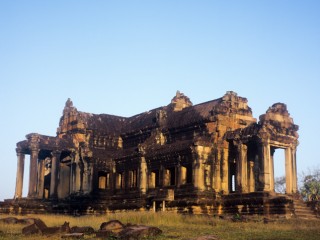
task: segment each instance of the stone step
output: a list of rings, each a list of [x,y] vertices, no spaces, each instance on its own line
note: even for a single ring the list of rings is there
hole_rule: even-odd
[[[308,207],[306,203],[299,199],[294,199],[293,201],[293,205],[295,216],[300,219],[317,220],[319,219],[316,215],[314,211],[309,207]]]
[[[299,215],[295,217],[299,219],[316,220],[318,220],[320,219],[315,216],[311,215]]]
[[[313,213],[307,212],[301,212],[297,211],[299,212],[295,211],[295,213],[294,211],[295,215],[301,216],[299,215],[304,215],[317,216]]]
[[[299,212],[304,213],[302,212],[306,213],[315,214],[311,209],[294,209],[295,212]]]

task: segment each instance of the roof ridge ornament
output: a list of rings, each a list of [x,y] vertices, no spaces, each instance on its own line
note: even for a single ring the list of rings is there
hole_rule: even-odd
[[[65,107],[73,107],[73,103],[71,99],[69,98],[68,98],[65,104]]]

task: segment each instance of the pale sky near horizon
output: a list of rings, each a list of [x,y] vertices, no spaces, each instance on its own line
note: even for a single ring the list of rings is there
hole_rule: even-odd
[[[0,139],[0,200],[14,197],[17,164],[15,145],[31,132],[55,136],[65,102],[69,97],[80,112],[105,113],[123,116],[131,116],[161,106],[168,105],[178,89],[196,104],[218,98],[230,90],[247,99],[256,119],[277,101],[285,103],[296,124],[300,126],[297,164],[299,173],[320,166],[318,138],[320,131],[317,125],[320,118],[320,1],[268,0],[252,1],[192,1],[184,0],[138,1],[100,1],[96,0],[30,1],[0,1],[0,106],[1,112],[0,123],[2,135]],[[284,175],[284,153],[279,152],[275,164],[277,176]],[[27,192],[28,166],[29,162],[26,158],[24,196]]]

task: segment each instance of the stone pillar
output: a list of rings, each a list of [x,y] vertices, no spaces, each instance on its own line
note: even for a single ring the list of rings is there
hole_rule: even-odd
[[[74,172],[75,177],[74,182],[74,190],[75,192],[79,192],[81,189],[81,175],[80,162],[79,156],[78,152],[76,152],[74,157],[75,159],[75,165],[74,169],[75,173]]]
[[[177,164],[178,162],[176,169],[177,176],[176,177],[177,180],[176,183],[177,188],[180,188],[183,183],[182,174],[183,176],[182,170],[183,172],[181,164],[181,156],[179,155],[177,159]]]
[[[163,186],[169,186],[170,184],[170,171],[168,169],[164,168],[163,169]]]
[[[239,192],[244,192],[244,193],[248,192],[248,175],[247,170],[248,172],[247,159],[247,146],[241,143],[239,143],[237,147],[237,151],[236,164],[237,168],[236,173],[237,182],[236,180],[236,190]]]
[[[219,149],[218,150],[216,156],[215,162],[214,165],[214,171],[213,178],[214,188],[216,192],[220,192],[221,186],[221,174],[220,170],[221,166],[220,164],[221,160],[221,153]]]
[[[254,167],[254,162],[252,161],[249,162],[250,166],[250,170],[249,173],[250,171],[249,182],[249,192],[254,192],[255,190],[255,182]]]
[[[264,183],[263,186],[263,191],[269,191],[271,190],[270,186],[271,188],[270,175],[271,177],[270,170],[270,147],[269,142],[263,142],[262,150],[263,162],[263,179]]]
[[[247,193],[249,189],[248,188],[248,163],[247,159],[248,153],[248,148],[246,145],[242,144],[240,144],[240,152],[241,170],[241,184],[240,182],[241,188],[241,192]]]
[[[88,176],[89,172],[88,168],[90,167],[88,167],[89,163],[85,160],[83,162],[84,164],[83,179],[82,189],[84,193],[88,193]]]
[[[70,194],[79,192],[81,188],[81,180],[80,167],[79,165],[80,161],[79,157],[79,153],[73,151],[70,155],[71,159],[70,170],[70,185],[69,190],[70,188]]]
[[[43,160],[39,160],[38,165],[38,173],[37,190],[37,194],[39,199],[42,199],[44,196],[44,179],[45,163],[45,159],[41,159]]]
[[[37,165],[39,149],[31,149],[30,165],[29,180],[29,186],[28,197],[32,198],[33,197],[37,197]]]
[[[293,188],[292,184],[293,180],[292,171],[292,152],[290,147],[285,149],[285,163],[286,181],[286,192],[287,194],[291,194],[293,192]]]
[[[153,211],[156,212],[156,201],[153,201]]]
[[[178,189],[182,184],[182,171],[180,163],[177,167],[177,184],[176,185]]]
[[[112,165],[110,179],[111,190],[115,190],[117,188],[116,185],[116,179],[117,181],[116,176],[117,178],[116,174],[117,176],[116,171],[116,165],[114,160],[112,160]]]
[[[75,192],[74,186],[75,187],[74,183],[75,181],[75,166],[76,164],[74,163],[74,159],[71,154],[71,162],[69,166],[70,166],[70,175],[69,180],[70,178],[69,185],[69,191],[70,189],[69,194],[71,194]]]
[[[17,166],[16,183],[15,198],[20,198],[22,197],[23,183],[24,170],[25,154],[24,154],[20,151],[18,149],[16,150],[17,154]]]
[[[58,178],[59,167],[60,155],[61,153],[57,151],[54,151],[50,154],[52,155],[51,162],[51,172],[50,189],[50,198],[56,198],[57,196]]]
[[[146,157],[141,157],[140,164],[139,182],[139,186],[141,193],[145,194],[147,190],[147,164],[145,158]]]
[[[179,168],[178,186],[180,187],[181,185],[185,185],[187,182],[187,168],[185,167],[180,165]]]
[[[204,190],[204,168],[202,160],[198,155],[199,154],[193,154],[194,159],[193,160],[193,177],[194,187],[199,189],[200,190]]]
[[[297,175],[296,158],[296,149],[294,146],[292,149],[292,177],[293,175],[292,182],[292,187],[293,193],[296,193],[298,191],[297,182]]]
[[[90,160],[91,159],[87,158],[84,161],[84,166],[83,183],[83,189],[84,193],[90,193],[92,189],[92,182],[93,168],[90,162]]]
[[[223,153],[223,159],[222,172],[223,170],[222,182],[221,186],[223,191],[225,194],[229,193],[229,148],[224,148]]]
[[[240,148],[238,145],[237,152],[237,153],[235,157],[236,169],[236,174],[235,179],[236,177],[235,187],[235,191],[237,192],[241,192],[241,171],[242,173],[241,168],[241,150],[238,148]]]
[[[165,203],[166,205],[165,200],[163,200],[162,203],[162,211],[165,212],[166,210],[166,208]]]

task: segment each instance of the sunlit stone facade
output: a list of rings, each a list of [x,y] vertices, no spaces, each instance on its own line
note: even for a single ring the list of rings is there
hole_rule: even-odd
[[[169,104],[131,117],[123,117],[104,114],[94,114],[78,111],[70,99],[66,102],[56,136],[46,136],[34,133],[28,134],[25,141],[17,143],[17,158],[18,162],[15,199],[21,199],[22,195],[25,155],[30,155],[30,167],[28,193],[28,199],[44,199],[48,202],[81,202],[84,208],[99,209],[99,211],[109,211],[119,209],[172,209],[183,212],[222,212],[224,195],[240,194],[250,196],[250,193],[263,193],[274,194],[274,168],[276,164],[285,164],[286,186],[286,194],[293,194],[297,192],[297,180],[296,151],[298,143],[298,126],[294,124],[285,104],[277,103],[273,105],[257,120],[253,118],[251,109],[248,105],[247,99],[239,96],[234,92],[227,92],[223,97],[210,101],[193,105],[189,98],[178,91]],[[285,163],[275,163],[273,158],[275,150],[279,148],[285,151]]]

